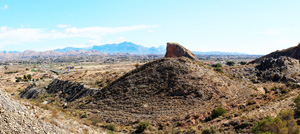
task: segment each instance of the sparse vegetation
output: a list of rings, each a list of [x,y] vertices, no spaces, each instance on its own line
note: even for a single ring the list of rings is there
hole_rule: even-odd
[[[295,105],[296,108],[295,108],[294,112],[296,116],[300,116],[300,93],[295,99],[294,101]]]
[[[215,71],[221,73],[223,73],[223,70],[220,68],[214,68]]]
[[[18,71],[8,71],[10,72],[5,72],[5,74],[9,74],[18,73]]]
[[[294,112],[291,110],[287,111],[284,111],[280,112],[276,118],[268,117],[254,124],[254,126],[251,130],[251,132],[257,134],[264,133],[268,133],[287,134],[296,134],[300,133],[300,127],[299,127],[294,119]]]
[[[86,114],[82,114],[81,117],[82,118],[87,118],[87,115]]]
[[[202,134],[217,134],[218,132],[216,128],[215,127],[211,127],[209,128],[205,128],[202,130]]]
[[[227,113],[227,110],[221,107],[219,107],[217,108],[212,111],[211,118],[214,119],[220,116],[222,116]]]
[[[238,63],[241,65],[246,65],[248,63],[244,61],[242,61]]]
[[[144,132],[144,130],[148,128],[150,124],[148,123],[150,122],[144,121],[143,121],[139,123],[137,127],[136,133],[140,133]]]
[[[212,67],[218,68],[222,67],[222,64],[218,63],[217,64],[213,64]]]
[[[108,124],[106,127],[107,129],[111,131],[115,131],[116,129],[115,125],[113,124]]]

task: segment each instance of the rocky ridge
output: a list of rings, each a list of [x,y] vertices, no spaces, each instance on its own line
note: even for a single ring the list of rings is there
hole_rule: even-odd
[[[278,58],[282,56],[284,56],[300,60],[300,44],[299,42],[298,46],[291,47],[286,49],[280,50],[278,50],[276,51],[266,55],[254,60],[251,62],[249,63],[260,63],[266,58],[274,58],[274,59]]]

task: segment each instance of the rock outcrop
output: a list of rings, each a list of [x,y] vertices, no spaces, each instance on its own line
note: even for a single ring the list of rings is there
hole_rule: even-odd
[[[249,63],[260,63],[266,58],[278,58],[282,56],[290,57],[296,59],[300,60],[300,44],[299,42],[298,46],[291,47],[286,49],[280,50],[278,50],[262,57],[255,60]]]
[[[35,87],[34,85],[31,85],[27,87],[24,91],[20,93],[20,97],[23,98],[30,99],[34,99],[40,95],[41,96],[45,95],[47,93],[45,89],[43,88],[40,89]]]
[[[271,57],[262,59],[258,65],[254,66],[249,66],[242,68],[231,69],[231,74],[232,76],[237,78],[242,79],[245,81],[251,81],[255,83],[270,81],[278,82],[278,81],[286,83],[287,82],[291,82],[297,84],[300,80],[300,76],[298,72],[300,71],[300,65],[298,60],[296,59],[284,56],[282,56],[278,58],[273,58]]]
[[[179,44],[178,43],[174,43],[168,42],[167,45],[167,51],[165,55],[166,58],[171,57],[186,57],[193,60],[197,60],[197,59],[193,53]]]
[[[65,99],[65,101],[70,102],[87,96],[91,96],[95,94],[95,93],[99,91],[96,89],[92,89],[84,87],[84,85],[75,82],[65,81],[57,79],[54,80],[54,81],[50,83],[46,89],[41,89],[31,85],[32,86],[27,87],[24,91],[20,93],[20,97],[28,99],[35,98],[39,95],[45,95],[46,93],[51,94],[59,94],[60,97]]]
[[[293,58],[288,57],[284,56],[277,58],[264,58],[261,63],[261,64],[256,67],[260,70],[267,70],[271,68],[281,68],[286,70],[287,67],[291,65],[291,66],[296,65],[300,64],[299,63],[299,61]]]

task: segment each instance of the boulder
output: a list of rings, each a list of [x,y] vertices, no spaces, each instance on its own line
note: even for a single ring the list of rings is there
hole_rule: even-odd
[[[173,57],[186,57],[193,60],[197,60],[197,59],[193,53],[189,50],[185,48],[179,44],[178,43],[174,43],[168,42],[167,45],[167,51],[165,55],[166,58]]]

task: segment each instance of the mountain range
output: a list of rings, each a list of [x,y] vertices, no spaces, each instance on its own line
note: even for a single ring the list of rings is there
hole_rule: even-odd
[[[91,50],[95,51],[95,50],[100,52],[101,53],[111,54],[126,53],[142,55],[153,54],[165,54],[166,50],[166,48],[165,46],[153,47],[145,47],[141,45],[138,45],[134,43],[130,42],[121,42],[123,43],[118,43],[99,45],[95,45],[91,47],[82,48],[70,47],[66,47],[66,48],[51,50],[55,52],[66,53],[74,52],[87,51],[91,51]],[[214,51],[206,52],[192,51],[194,54],[199,55],[249,55],[245,53],[233,52],[226,52]],[[17,51],[0,51],[0,53],[6,54],[23,53],[28,53],[29,50],[23,52]],[[42,54],[44,52],[38,52]],[[32,52],[36,52],[34,51],[29,51]],[[49,51],[44,51],[47,52]]]
[[[165,54],[166,50],[165,46],[154,47],[150,47],[150,48],[135,44],[131,42],[122,42],[122,43],[115,44],[117,43],[111,44],[107,44],[98,46],[96,45],[92,47],[86,48],[82,48],[68,47],[61,49],[56,49],[53,51],[61,52],[65,52],[83,50],[96,50],[102,53],[113,54],[118,53],[122,53],[141,54]],[[236,52],[222,52],[218,51],[204,52],[193,51],[194,54],[201,55],[248,55],[248,54]]]

